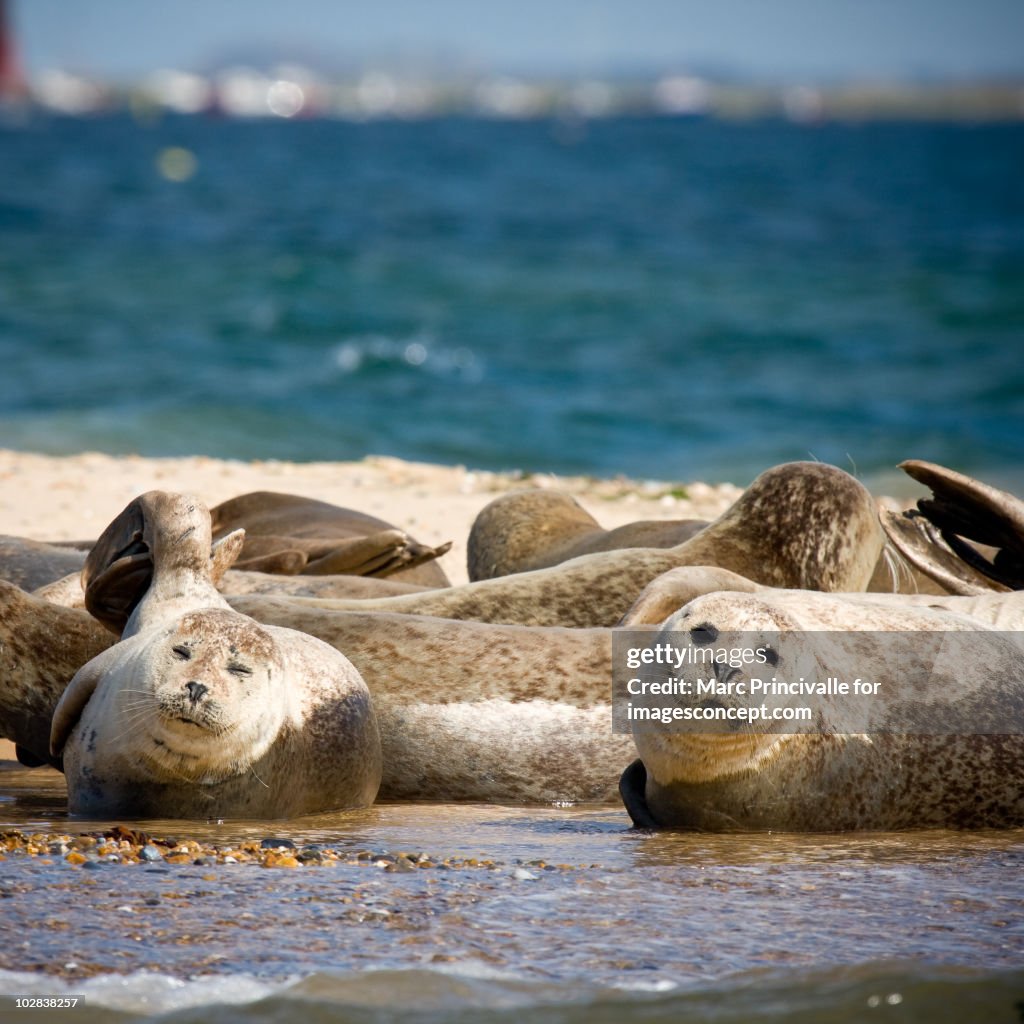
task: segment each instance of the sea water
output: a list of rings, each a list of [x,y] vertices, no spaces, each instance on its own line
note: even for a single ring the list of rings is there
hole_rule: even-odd
[[[804,124],[673,119],[501,122],[453,119],[421,122],[253,121],[168,117],[143,122],[126,115],[85,119],[35,117],[0,131],[0,446],[49,452],[104,451],[302,460],[351,459],[370,453],[489,468],[745,483],[772,463],[808,457],[841,465],[872,483],[905,458],[928,458],[1007,486],[1024,486],[1020,457],[1024,428],[1024,126],[887,123]]]
[[[61,857],[10,856],[0,864],[0,1018],[16,1020],[14,996],[81,997],[76,1010],[31,1011],[31,1019],[91,1021],[216,1021],[545,1021],[550,1022],[711,1020],[716,1021],[1018,1021],[1024,995],[1024,832],[709,835],[635,832],[622,808],[385,804],[365,810],[321,815],[289,822],[126,822],[156,837],[231,846],[247,840],[287,839],[300,848],[316,843],[350,857],[349,863],[288,869],[241,864],[70,864]],[[0,830],[94,832],[111,823],[67,820],[62,778],[53,771],[7,770],[0,773]],[[383,865],[400,852],[427,855],[434,866],[395,874]]]

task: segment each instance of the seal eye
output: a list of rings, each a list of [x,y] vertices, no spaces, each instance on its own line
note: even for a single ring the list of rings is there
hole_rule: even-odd
[[[247,677],[252,675],[252,671],[249,667],[238,662],[232,662],[228,664],[228,671],[234,675],[241,677]]]
[[[175,656],[181,660],[190,660],[192,652],[187,646],[181,645],[177,645],[172,649]]]

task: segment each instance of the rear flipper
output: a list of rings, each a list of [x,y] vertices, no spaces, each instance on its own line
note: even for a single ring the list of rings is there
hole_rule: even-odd
[[[1010,494],[938,465],[910,459],[899,467],[933,491],[933,498],[919,500],[917,509],[898,514],[883,512],[882,523],[890,540],[907,560],[953,593],[973,595],[991,592],[1024,589],[1024,502]],[[987,546],[991,551],[980,550],[975,544]]]

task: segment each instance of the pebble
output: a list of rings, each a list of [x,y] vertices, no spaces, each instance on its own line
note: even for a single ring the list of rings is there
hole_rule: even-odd
[[[0,849],[4,854],[33,857],[40,863],[53,863],[46,858],[57,855],[68,865],[93,871],[119,866],[130,870],[132,865],[144,866],[148,873],[169,874],[173,865],[185,868],[249,864],[272,868],[328,867],[341,864],[358,867],[383,869],[386,873],[412,873],[422,869],[437,871],[492,871],[505,867],[489,859],[432,856],[424,852],[398,852],[363,850],[352,852],[336,849],[327,844],[312,843],[299,846],[290,839],[271,837],[261,841],[249,840],[220,846],[189,840],[182,841],[155,838],[117,826],[105,832],[74,837],[64,834],[26,834],[13,830],[0,832]],[[511,865],[511,877],[524,881],[538,879],[537,871],[585,870],[585,866],[553,865],[540,861],[530,861],[531,870],[517,865]]]
[[[289,839],[281,838],[266,838],[261,841],[260,846],[261,849],[270,850],[284,848],[291,849],[295,849],[295,843]]]

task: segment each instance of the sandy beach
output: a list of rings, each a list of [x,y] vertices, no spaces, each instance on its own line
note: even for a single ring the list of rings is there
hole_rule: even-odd
[[[714,518],[742,492],[734,485],[569,477],[521,472],[497,473],[369,456],[358,462],[246,462],[199,457],[171,458],[118,457],[92,452],[71,456],[53,456],[0,450],[0,533],[42,540],[92,540],[136,495],[155,489],[193,493],[210,506],[249,491],[265,490],[294,493],[348,507],[383,518],[431,545],[452,541],[454,546],[441,562],[453,584],[466,582],[466,539],[475,516],[489,501],[511,490],[535,487],[561,489],[571,494],[608,529],[638,519]]]

